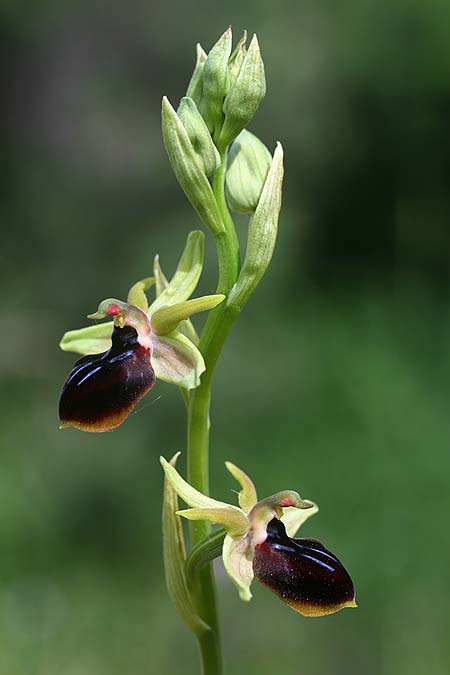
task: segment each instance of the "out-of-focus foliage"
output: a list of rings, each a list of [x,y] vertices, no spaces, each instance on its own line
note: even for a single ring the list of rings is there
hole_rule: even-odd
[[[219,566],[219,591],[229,670],[272,675],[282,653],[284,673],[392,675],[444,675],[450,667],[449,620],[450,390],[449,218],[450,8],[445,0],[361,2],[235,0],[213,6],[209,2],[154,1],[57,3],[49,0],[37,4],[4,3],[1,10],[2,55],[7,77],[2,99],[6,125],[3,131],[0,270],[2,289],[0,507],[0,675],[100,675],[197,672],[197,651],[165,594],[160,545],[161,472],[157,458],[183,448],[183,404],[177,393],[161,383],[120,430],[99,437],[58,431],[56,404],[60,387],[73,359],[57,350],[63,331],[76,327],[104,296],[124,297],[133,280],[150,275],[153,255],[158,251],[168,274],[174,269],[187,232],[200,224],[172,177],[160,134],[160,99],[166,93],[174,102],[183,95],[195,60],[195,41],[209,49],[227,24],[259,33],[269,87],[254,130],[271,149],[280,137],[286,150],[286,189],[278,244],[272,269],[237,324],[217,373],[212,454],[214,496],[227,500],[233,484],[222,464],[228,458],[249,471],[264,495],[287,486],[320,503],[321,513],[306,526],[305,535],[321,538],[343,561],[354,577],[360,609],[324,620],[303,620],[260,588],[249,606],[240,602]],[[202,292],[214,291],[215,257],[209,240]]]

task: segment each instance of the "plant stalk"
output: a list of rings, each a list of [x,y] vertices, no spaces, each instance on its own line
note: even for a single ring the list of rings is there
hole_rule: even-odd
[[[201,335],[199,348],[205,360],[206,370],[202,377],[200,386],[191,393],[188,410],[188,481],[203,494],[209,494],[209,444],[211,389],[213,373],[227,336],[237,315],[236,309],[227,307],[226,301],[211,311]],[[199,645],[201,654],[203,675],[222,675],[223,670],[220,640],[220,634],[216,603],[214,576],[210,562],[194,573],[191,579],[192,588],[200,617],[210,626],[211,630],[199,637]],[[221,214],[224,230],[216,239],[219,269],[217,292],[227,295],[236,281],[239,269],[239,247],[234,225],[228,210],[225,197],[226,148],[221,155],[221,165],[213,178],[213,189]],[[210,525],[202,520],[189,523],[191,549],[210,533]]]

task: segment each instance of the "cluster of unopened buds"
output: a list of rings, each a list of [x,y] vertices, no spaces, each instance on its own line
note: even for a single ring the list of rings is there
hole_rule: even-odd
[[[356,606],[353,582],[341,562],[316,539],[294,538],[300,526],[319,508],[289,489],[258,501],[254,484],[242,470],[227,461],[227,468],[240,485],[239,506],[212,499],[200,490],[206,491],[211,375],[231,325],[257,287],[270,263],[276,242],[283,176],[283,151],[278,143],[272,156],[259,138],[246,130],[265,93],[264,69],[256,36],[246,48],[246,32],[231,53],[232,34],[229,28],[207,54],[198,45],[196,66],[186,94],[176,111],[165,97],[162,106],[162,122],[165,145],[174,173],[196,212],[215,240],[219,262],[219,280],[216,294],[192,298],[202,271],[205,239],[202,231],[191,231],[174,275],[168,281],[156,255],[152,275],[137,282],[129,290],[126,301],[110,298],[102,301],[90,319],[108,321],[65,333],[60,348],[82,355],[63,384],[59,408],[61,427],[72,427],[89,432],[105,432],[117,428],[158,379],[178,386],[183,393],[188,415],[188,430],[194,431],[188,450],[203,462],[195,487],[184,480],[175,468],[177,455],[169,462],[160,458],[165,474],[163,517],[163,544],[167,588],[178,610],[198,638],[213,628],[205,624],[192,580],[198,578],[199,570],[221,553],[226,570],[244,601],[251,600],[250,586],[255,577],[298,613],[310,617],[331,614],[344,608]],[[245,258],[241,265],[239,243],[229,210],[249,216]],[[208,522],[201,538],[195,537],[187,551],[180,517]],[[211,312],[199,338],[191,318],[199,312]],[[190,507],[179,511],[179,497]],[[147,293],[154,289],[154,299],[150,303]],[[195,396],[204,387],[203,397]]]

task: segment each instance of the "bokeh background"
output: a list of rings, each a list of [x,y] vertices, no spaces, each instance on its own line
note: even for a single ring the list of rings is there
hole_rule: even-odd
[[[222,464],[229,458],[251,473],[263,495],[290,487],[319,502],[322,511],[305,526],[305,534],[321,539],[342,558],[355,579],[359,609],[320,620],[303,620],[263,588],[256,588],[253,602],[244,606],[218,565],[218,586],[228,674],[271,675],[282,667],[284,674],[444,675],[450,669],[450,527],[450,414],[449,196],[450,152],[450,9],[446,0],[345,0],[258,0],[215,2],[132,0],[21,3],[10,0],[0,6],[3,68],[0,274],[1,278],[0,587],[0,675],[136,675],[198,672],[196,647],[165,595],[160,549],[161,472],[156,457],[184,448],[184,408],[176,390],[159,383],[125,424],[114,433],[98,436],[57,430],[57,398],[74,358],[58,351],[58,339],[66,329],[78,327],[104,296],[124,296],[131,283],[149,273],[153,255],[159,251],[166,274],[172,274],[188,231],[200,225],[173,178],[161,139],[159,109],[163,93],[176,103],[185,90],[194,62],[197,40],[208,50],[228,24],[258,33],[266,65],[268,93],[251,128],[271,147],[281,138],[286,150],[285,200],[274,264],[234,329],[217,372],[213,408],[212,485],[215,496],[227,500],[234,485]],[[211,292],[216,281],[215,253],[209,240],[201,290]],[[245,222],[239,221],[240,235],[245,242]]]

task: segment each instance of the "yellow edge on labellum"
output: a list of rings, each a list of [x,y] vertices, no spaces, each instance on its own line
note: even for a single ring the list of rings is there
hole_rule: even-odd
[[[141,395],[133,404],[125,409],[121,409],[120,414],[115,414],[105,417],[98,421],[88,422],[79,422],[76,420],[63,422],[59,425],[59,429],[74,428],[83,431],[93,433],[102,433],[114,430],[122,424],[128,417],[137,403],[142,399]]]
[[[345,608],[358,608],[355,599],[334,605],[319,605],[311,603],[301,603],[292,601],[282,598],[283,601],[292,609],[303,616],[309,618],[317,618],[334,614]]]

